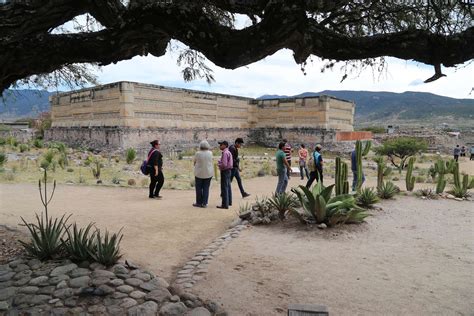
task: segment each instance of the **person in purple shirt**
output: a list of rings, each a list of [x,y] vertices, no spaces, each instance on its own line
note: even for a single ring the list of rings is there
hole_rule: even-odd
[[[228,209],[232,204],[231,184],[230,182],[231,174],[233,167],[233,158],[231,153],[228,149],[229,146],[227,141],[220,141],[218,143],[222,152],[221,158],[218,161],[218,166],[220,171],[221,181],[221,192],[222,202],[220,206],[217,206],[217,208],[224,209]]]

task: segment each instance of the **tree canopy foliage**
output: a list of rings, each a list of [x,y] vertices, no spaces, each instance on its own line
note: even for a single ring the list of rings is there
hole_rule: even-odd
[[[61,70],[66,78],[80,82],[84,74],[73,65],[84,63],[105,65],[141,55],[163,56],[169,48],[171,40],[177,40],[190,48],[179,57],[186,64],[183,74],[186,80],[198,76],[213,80],[203,61],[203,55],[218,66],[233,69],[258,61],[284,48],[292,50],[295,62],[303,65],[311,55],[327,60],[329,68],[336,61],[350,62],[359,61],[359,66],[380,64],[386,55],[435,66],[435,75],[428,82],[443,76],[440,66],[453,67],[474,58],[474,46],[473,7],[460,0],[391,1],[339,0],[105,0],[2,0],[0,7],[0,91],[21,80],[39,81],[51,72]],[[88,19],[74,32],[61,32],[60,26],[85,13]],[[234,25],[238,14],[247,16],[251,22],[249,26],[239,29]],[[95,22],[98,27],[89,27]]]
[[[374,151],[379,155],[387,155],[393,165],[401,170],[405,167],[405,163],[408,158],[419,153],[427,150],[427,143],[423,140],[417,138],[411,137],[397,137],[391,139],[385,140],[380,147],[375,148]],[[400,160],[399,165],[395,161],[395,156]]]

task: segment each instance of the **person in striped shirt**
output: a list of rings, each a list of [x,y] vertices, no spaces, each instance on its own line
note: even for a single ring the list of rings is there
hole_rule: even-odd
[[[288,179],[290,179],[291,171],[291,154],[292,148],[291,146],[286,139],[283,139],[283,141],[285,144],[284,148],[283,149],[287,161],[289,166],[289,168],[287,168],[287,173]]]

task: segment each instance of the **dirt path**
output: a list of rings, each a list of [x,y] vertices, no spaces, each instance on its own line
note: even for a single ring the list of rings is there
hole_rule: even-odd
[[[337,229],[320,230],[302,228],[298,225],[289,224],[266,227],[255,227],[243,232],[241,236],[227,247],[221,255],[209,265],[209,274],[193,288],[201,297],[213,297],[222,302],[231,315],[284,315],[289,303],[325,304],[332,315],[469,315],[474,311],[474,232],[474,203],[445,200],[425,201],[411,197],[398,197],[396,201],[383,202],[384,211],[380,211],[365,224],[358,226],[352,225]]]
[[[234,205],[231,210],[219,210],[214,207],[220,203],[218,182],[212,182],[209,207],[205,209],[191,207],[194,200],[194,191],[163,190],[164,200],[148,200],[146,189],[115,188],[111,187],[62,185],[58,186],[50,207],[50,214],[59,215],[64,213],[73,214],[72,220],[84,225],[92,221],[100,228],[106,228],[114,232],[123,227],[124,238],[122,242],[122,247],[125,257],[168,279],[172,278],[179,267],[226,229],[235,217],[241,203],[250,202],[258,195],[269,195],[274,189],[276,178],[267,177],[244,181],[244,188],[253,195],[244,200],[240,197],[237,186],[233,185]],[[31,221],[34,219],[34,211],[43,211],[36,184],[0,184],[0,223],[19,229],[20,215]]]

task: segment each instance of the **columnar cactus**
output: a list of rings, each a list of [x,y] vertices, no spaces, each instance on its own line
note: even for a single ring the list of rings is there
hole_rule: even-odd
[[[437,184],[436,189],[436,193],[439,194],[443,192],[445,188],[446,184],[447,181],[444,178],[444,173],[440,173],[438,176]]]
[[[383,157],[379,156],[378,156],[373,159],[377,164],[377,189],[380,189],[382,186],[384,181],[384,177],[388,176],[391,172],[391,168],[388,166],[386,166]]]
[[[363,175],[362,166],[362,155],[363,151],[362,146],[362,142],[358,140],[357,142],[356,140],[356,152],[357,172],[357,188],[356,186],[357,191],[359,191],[362,185],[362,173]]]
[[[365,141],[365,144],[362,154],[363,157],[367,156],[368,152],[369,153],[371,146],[371,141],[367,141],[366,143]]]
[[[466,193],[470,186],[469,180],[469,176],[466,174],[463,175],[462,181],[461,183],[459,168],[459,163],[457,162],[456,161],[453,167],[454,183],[454,194],[458,197],[465,197]]]
[[[408,165],[408,167],[406,175],[406,187],[407,191],[413,191],[415,182],[415,177],[412,175],[414,163],[415,161],[415,157],[411,157],[409,160]]]
[[[336,166],[335,181],[335,185],[336,195],[347,194],[348,194],[349,190],[349,183],[347,180],[348,171],[348,167],[347,163],[343,162],[342,162],[340,157],[336,157]]]

